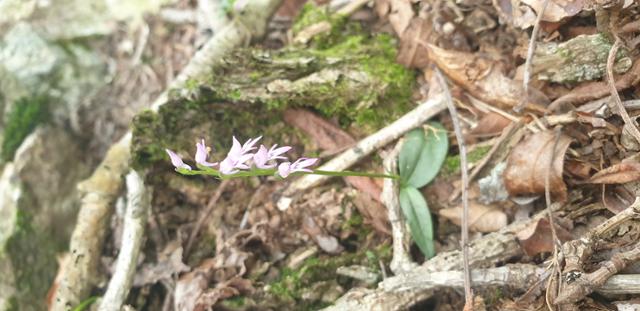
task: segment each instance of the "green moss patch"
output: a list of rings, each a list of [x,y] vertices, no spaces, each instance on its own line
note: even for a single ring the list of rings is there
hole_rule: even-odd
[[[13,110],[9,112],[2,141],[2,145],[0,155],[0,162],[7,162],[12,160],[16,151],[25,139],[36,127],[39,124],[46,120],[47,112],[47,103],[48,101],[46,97],[35,97],[31,98],[23,98],[18,100]]]

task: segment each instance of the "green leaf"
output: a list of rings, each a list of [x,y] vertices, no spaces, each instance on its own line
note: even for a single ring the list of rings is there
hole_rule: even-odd
[[[422,252],[428,259],[435,255],[435,249],[433,239],[433,228],[431,216],[427,204],[422,195],[415,187],[403,187],[400,191],[399,198],[400,206],[409,225],[412,237]]]
[[[399,171],[402,184],[406,184],[411,177],[418,163],[425,141],[424,129],[414,129],[405,135],[404,142],[401,150],[399,154]]]
[[[428,130],[426,135],[425,140],[413,171],[406,181],[406,184],[417,188],[421,188],[433,180],[440,170],[445,159],[449,148],[447,135],[443,126],[438,123],[431,123],[430,126],[436,130]]]

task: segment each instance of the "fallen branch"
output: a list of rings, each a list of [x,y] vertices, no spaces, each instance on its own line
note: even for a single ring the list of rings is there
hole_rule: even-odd
[[[52,310],[67,310],[75,306],[87,297],[98,278],[98,264],[103,244],[108,228],[108,222],[113,212],[113,203],[122,185],[121,176],[127,171],[130,154],[131,131],[110,148],[101,164],[88,179],[79,186],[83,194],[76,227],[71,236],[70,244],[71,260],[60,270],[64,273],[57,289]],[[171,88],[181,85],[190,78],[198,79],[208,74],[212,64],[218,62],[223,55],[254,37],[262,35],[268,18],[279,4],[281,0],[256,0],[250,2],[232,23],[209,40],[202,49],[197,52],[189,63],[171,84]],[[167,89],[153,103],[152,108],[156,110],[169,99]]]
[[[143,242],[145,228],[150,208],[150,199],[144,185],[143,179],[135,171],[131,171],[126,177],[126,181],[128,193],[127,198],[127,205],[122,236],[122,243],[115,267],[114,273],[110,281],[105,294],[102,299],[98,310],[103,311],[119,311],[123,305],[131,288],[141,247]]]
[[[437,289],[452,288],[460,289],[464,287],[464,276],[462,271],[440,271],[424,275],[413,273],[387,279],[381,282],[378,289],[374,290],[363,288],[353,289],[336,301],[335,305],[324,309],[326,311],[369,310],[373,311],[406,310],[415,303],[423,300],[434,294]],[[525,264],[517,264],[494,268],[473,270],[472,274],[474,285],[481,289],[489,286],[508,287],[514,290],[523,291],[534,285],[546,276],[546,271],[538,266]],[[607,280],[596,292],[604,294],[640,294],[640,274],[632,275],[616,275]]]
[[[365,138],[338,156],[318,168],[318,170],[335,171],[343,171],[356,163],[376,150],[388,144],[401,136],[408,131],[418,126],[446,108],[443,96],[437,96],[426,101],[411,111],[388,126]],[[283,195],[277,203],[278,208],[283,211],[289,208],[296,194],[300,193],[327,180],[330,176],[308,174],[303,176],[295,181],[285,190]]]

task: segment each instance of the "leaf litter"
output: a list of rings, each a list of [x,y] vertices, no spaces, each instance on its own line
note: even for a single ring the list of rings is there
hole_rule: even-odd
[[[578,253],[565,247],[584,236],[599,240],[578,256],[581,272],[591,272],[615,256],[604,249],[636,246],[640,230],[637,220],[628,219],[610,228],[607,235],[596,236],[593,230],[603,223],[626,212],[640,194],[640,166],[634,146],[624,142],[625,126],[610,98],[611,92],[603,76],[593,81],[549,81],[534,69],[524,112],[512,111],[524,98],[519,68],[524,62],[530,29],[545,2],[540,0],[456,1],[378,0],[358,11],[369,19],[346,21],[331,31],[339,33],[388,31],[396,36],[398,62],[419,72],[414,101],[438,92],[429,78],[435,65],[447,76],[470,150],[480,150],[471,172],[469,219],[472,241],[497,232],[546,208],[543,200],[546,187],[550,191],[554,214],[551,221],[540,217],[515,232],[521,255],[507,262],[546,267],[555,249],[570,257]],[[144,300],[147,308],[185,310],[252,310],[319,309],[330,305],[352,288],[365,287],[375,291],[376,281],[389,274],[391,232],[387,211],[380,199],[381,183],[371,178],[351,177],[329,182],[300,195],[293,207],[282,213],[274,205],[284,186],[272,178],[253,178],[237,182],[225,190],[196,241],[191,254],[183,255],[184,244],[217,184],[212,180],[178,177],[156,172],[155,190],[152,233],[134,281],[131,304]],[[459,147],[452,134],[452,119],[447,113],[437,116],[442,125],[438,133],[447,144],[432,144],[405,138],[415,150],[400,155],[400,175],[405,177],[398,193],[400,205],[410,206],[404,217],[411,230],[411,259],[421,264],[437,253],[459,249],[461,216],[460,187]],[[628,27],[640,13],[637,3],[616,7],[590,7],[582,1],[551,0],[542,18],[540,42],[565,43],[584,31],[583,26],[604,28],[627,42],[626,54],[634,63],[625,73],[615,72],[615,88],[626,101],[640,97],[637,29]],[[283,112],[281,131],[301,150],[328,159],[362,139],[363,133],[318,110],[293,108]],[[509,310],[527,288],[506,289],[496,298],[490,288],[477,288],[479,301],[490,309]],[[587,309],[614,302],[624,303],[628,296],[572,295],[572,302],[561,307]],[[460,294],[442,289],[447,295],[416,303],[438,310],[462,309]],[[379,154],[361,160],[357,166],[367,171],[381,171]],[[530,309],[546,308],[543,288],[532,290]],[[285,19],[296,18],[300,1],[284,1]],[[595,14],[610,14],[615,21],[607,25],[596,25]],[[545,58],[538,53],[534,66],[547,66]],[[638,108],[627,108],[632,119],[639,117]],[[559,271],[581,278],[563,265]],[[505,267],[505,261],[495,261],[490,267]],[[276,37],[277,29],[269,29],[271,38]],[[554,135],[554,127],[560,127],[561,136]],[[246,213],[246,227],[239,226]],[[565,279],[551,279],[555,282],[570,282]],[[321,39],[309,44],[326,44]]]

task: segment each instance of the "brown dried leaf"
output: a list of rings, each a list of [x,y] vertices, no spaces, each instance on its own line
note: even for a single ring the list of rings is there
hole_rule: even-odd
[[[558,22],[564,18],[573,16],[581,12],[583,8],[583,0],[550,0],[546,8],[542,17],[542,21],[551,22]],[[532,7],[536,11],[536,15],[541,12],[544,5],[545,0],[521,0],[524,3]],[[519,0],[516,2],[521,2]]]
[[[544,194],[545,190],[545,177],[550,167],[556,136],[553,131],[544,131],[532,135],[514,147],[507,161],[507,167],[503,175],[505,186],[511,196],[526,196]],[[567,197],[567,188],[562,177],[564,156],[572,140],[568,136],[560,135],[553,157],[553,164],[549,173],[549,186],[552,196],[561,201],[565,201]]]
[[[414,14],[411,2],[408,0],[391,0],[390,5],[391,11],[389,15],[389,21],[395,32],[398,36],[402,37],[403,34],[408,27],[414,15]]]
[[[424,43],[425,41],[431,43],[430,39],[436,37],[431,35],[432,33],[432,22],[424,18],[416,17],[411,20],[404,33],[400,35],[400,43],[397,58],[397,62],[407,67],[414,68],[426,68],[430,62],[428,51]]]
[[[630,161],[622,161],[622,162],[609,167],[595,174],[589,179],[588,183],[605,184],[621,184],[640,180],[640,163],[634,160]]]
[[[510,79],[503,74],[497,64],[492,60],[482,57],[477,54],[446,50],[440,48],[433,45],[428,44],[429,56],[432,61],[436,63],[438,67],[444,71],[447,76],[477,98],[488,103],[493,104],[503,109],[511,109],[519,104],[522,97],[522,88],[520,83]],[[547,101],[543,94],[536,93],[535,89],[531,88],[531,98],[525,107],[529,111],[541,113],[547,112],[544,106]]]
[[[252,285],[252,281],[242,278],[237,277],[224,282],[216,284],[216,287],[208,290],[198,297],[194,310],[209,310],[217,303],[222,300],[239,295],[248,295],[254,292],[255,290]]]
[[[479,232],[494,232],[499,230],[507,225],[507,215],[500,209],[474,202],[469,202],[469,230]],[[457,225],[461,225],[462,206],[457,206],[457,207],[441,209],[439,213],[441,216],[451,221]]]
[[[524,252],[529,256],[533,256],[543,252],[552,252],[554,245],[550,223],[547,218],[542,218],[520,231],[516,233],[516,235]],[[570,240],[573,238],[570,232],[557,224],[554,225],[559,240],[563,242]]]
[[[483,116],[478,122],[476,127],[469,134],[480,136],[500,134],[504,129],[512,123],[512,121],[498,113],[493,112],[489,112]]]
[[[184,272],[191,270],[191,268],[182,262],[183,252],[183,248],[179,245],[167,258],[162,258],[155,264],[144,264],[141,269],[138,270],[134,277],[133,285],[137,287],[150,284],[153,284],[163,279],[171,279],[172,277]]]
[[[560,97],[553,101],[548,110],[554,110],[561,107],[566,104],[571,104],[578,105],[610,95],[610,90],[607,82],[601,81],[597,82],[585,82],[576,87],[569,93]],[[640,61],[636,61],[633,65],[632,68],[623,75],[615,78],[615,85],[617,90],[620,91],[640,83]]]
[[[330,153],[336,153],[354,144],[355,140],[349,134],[332,123],[304,109],[288,109],[284,114],[284,120],[289,124],[301,130],[306,134],[322,149]],[[359,195],[367,195],[373,200],[378,201],[370,205],[365,214],[359,205],[358,207],[363,216],[367,217],[369,222],[379,231],[386,234],[390,232],[386,210],[380,203],[380,196],[382,189],[372,178],[364,177],[349,176],[344,178],[347,183],[359,190]]]

